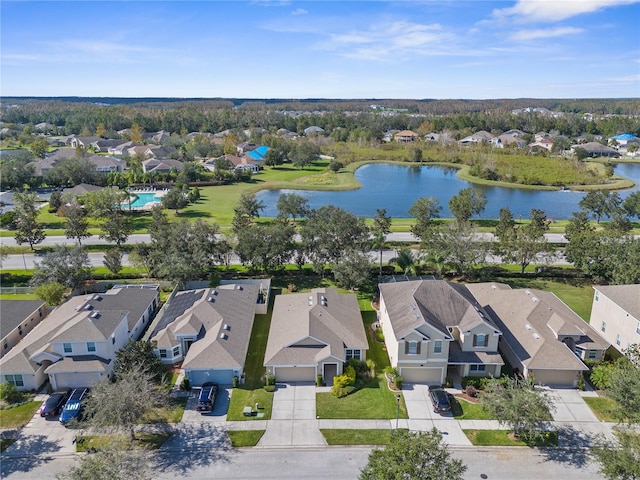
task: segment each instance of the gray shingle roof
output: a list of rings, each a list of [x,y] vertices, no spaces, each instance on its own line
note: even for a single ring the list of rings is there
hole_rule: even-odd
[[[600,286],[595,286],[594,289],[600,292],[626,311],[628,313],[636,319],[640,320],[640,284],[634,284],[632,285],[622,285]]]
[[[73,356],[65,357],[61,360],[49,366],[44,372],[48,374],[55,373],[80,372],[107,372],[108,367],[111,362],[109,360],[93,355],[85,355],[81,356]]]
[[[45,306],[43,300],[0,300],[0,338],[4,338],[7,334],[13,330],[32,314],[40,308]]]
[[[368,349],[368,344],[356,296],[340,293],[335,289],[315,289],[310,293],[289,294],[276,296],[265,356],[265,365],[314,364],[331,355],[345,362],[344,349]]]

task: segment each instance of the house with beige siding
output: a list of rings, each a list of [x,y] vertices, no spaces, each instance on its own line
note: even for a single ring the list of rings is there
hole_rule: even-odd
[[[499,345],[499,349],[512,366],[526,376],[532,375],[537,383],[554,386],[576,386],[581,375],[588,370],[584,360],[602,360],[609,345],[595,330],[554,294],[536,289],[511,289],[508,285],[497,283],[467,284],[468,289],[490,315],[502,333]]]
[[[590,319],[590,325],[608,342],[621,352],[625,352],[630,345],[640,344],[640,284],[628,285],[594,286],[594,295]]]
[[[465,285],[433,279],[379,284],[380,296],[379,318],[391,364],[403,378],[405,382],[443,384],[447,378],[457,380],[465,376],[499,376],[504,363],[498,352],[498,344],[502,333],[489,314],[476,300]]]
[[[20,342],[25,336],[47,316],[50,310],[42,300],[0,300],[0,330],[2,337],[0,343],[2,346],[0,350],[0,359]]]
[[[350,359],[365,360],[368,343],[356,295],[339,293],[335,288],[319,288],[307,293],[283,294],[275,298],[264,363],[268,374],[275,375],[277,382],[287,382],[300,381],[315,382],[318,375],[322,375],[324,383],[332,385],[334,376],[342,374],[345,363]]]

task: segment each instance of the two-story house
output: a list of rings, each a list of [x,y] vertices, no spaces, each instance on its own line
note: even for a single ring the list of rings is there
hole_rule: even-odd
[[[298,381],[315,382],[318,375],[322,375],[324,382],[328,385],[332,385],[334,376],[342,374],[345,363],[350,359],[365,360],[368,343],[356,296],[351,294],[342,294],[333,288],[319,288],[307,293],[288,294],[276,296],[265,354],[264,364],[268,374],[275,375],[277,382],[291,382]]]
[[[36,390],[48,380],[53,389],[90,386],[106,376],[111,376],[116,352],[131,339],[136,339],[144,325],[152,319],[158,305],[158,288],[140,288],[136,289],[118,288],[105,293],[76,296],[58,307],[29,333],[17,346],[0,359],[0,368],[3,380],[12,383],[20,390]]]
[[[626,285],[594,286],[595,292],[592,305],[590,323],[607,342],[623,353],[633,344],[640,344],[640,284],[635,284]]]
[[[457,380],[465,376],[498,376],[504,363],[498,352],[498,343],[502,333],[488,314],[464,285],[438,280],[416,280],[404,282],[380,284],[380,303],[379,318],[391,364],[407,382],[420,383],[444,383],[447,378]]]
[[[0,330],[2,338],[0,340],[1,347],[0,352],[0,359],[15,346],[37,325],[47,316],[50,310],[42,300],[0,300]]]

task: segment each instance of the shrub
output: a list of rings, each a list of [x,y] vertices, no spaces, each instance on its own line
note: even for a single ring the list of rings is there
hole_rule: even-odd
[[[185,391],[190,391],[191,389],[191,387],[189,379],[186,377],[184,377],[180,385],[180,390]]]
[[[402,389],[403,379],[402,377],[398,375],[398,376],[395,377],[393,381],[396,388],[396,389],[400,390]]]
[[[382,329],[379,327],[377,327],[375,331],[376,342],[377,341],[381,343],[384,343],[384,335]]]
[[[367,359],[366,362],[367,367],[369,371],[369,376],[375,376],[375,372],[376,366],[375,361],[372,359]]]
[[[392,381],[398,374],[398,370],[395,368],[390,366],[386,366],[384,370],[384,373],[390,377],[391,377]]]
[[[347,364],[348,366],[352,367],[355,371],[356,377],[362,377],[368,375],[369,367],[365,361],[358,360],[354,359],[350,359]]]
[[[232,386],[233,388],[237,388],[239,385],[239,378],[238,376],[234,376],[232,380]]]
[[[19,403],[22,399],[22,393],[18,391],[15,385],[9,382],[4,383],[0,384],[0,399],[10,404]]]
[[[323,378],[324,377],[320,374],[318,374],[316,380],[316,385],[319,387],[324,385]]]
[[[345,374],[341,375],[338,375],[334,376],[333,383],[333,388],[342,388],[348,386],[352,384],[350,381],[349,377]]]
[[[468,376],[463,378],[461,384],[463,390],[466,390],[467,386],[471,385],[477,389],[475,390],[484,390],[488,384],[492,379],[488,377],[478,377]]]
[[[353,386],[349,386],[337,388],[334,386],[331,391],[332,395],[338,398],[343,398],[356,391],[356,388]]]
[[[591,370],[590,379],[594,386],[599,389],[602,390],[610,387],[611,381],[611,376],[614,368],[612,364],[608,363],[602,363]]]
[[[267,375],[266,378],[266,382],[265,382],[267,386],[271,386],[275,385],[276,381],[276,379],[275,375]]]
[[[263,387],[266,392],[271,392],[271,393],[275,391],[276,390],[276,386],[274,385],[266,385]]]
[[[354,385],[356,380],[356,371],[353,365],[349,364],[345,367],[344,371],[344,375],[348,378],[348,385]]]
[[[475,398],[477,395],[477,388],[472,385],[467,385],[467,387],[465,389],[465,393],[470,397]]]
[[[296,284],[292,283],[288,284],[287,288],[290,293],[297,292],[298,288]]]

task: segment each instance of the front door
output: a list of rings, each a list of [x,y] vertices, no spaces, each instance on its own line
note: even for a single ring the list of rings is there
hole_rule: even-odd
[[[326,386],[333,386],[333,379],[337,374],[337,364],[333,363],[325,363],[323,366],[323,380]]]

